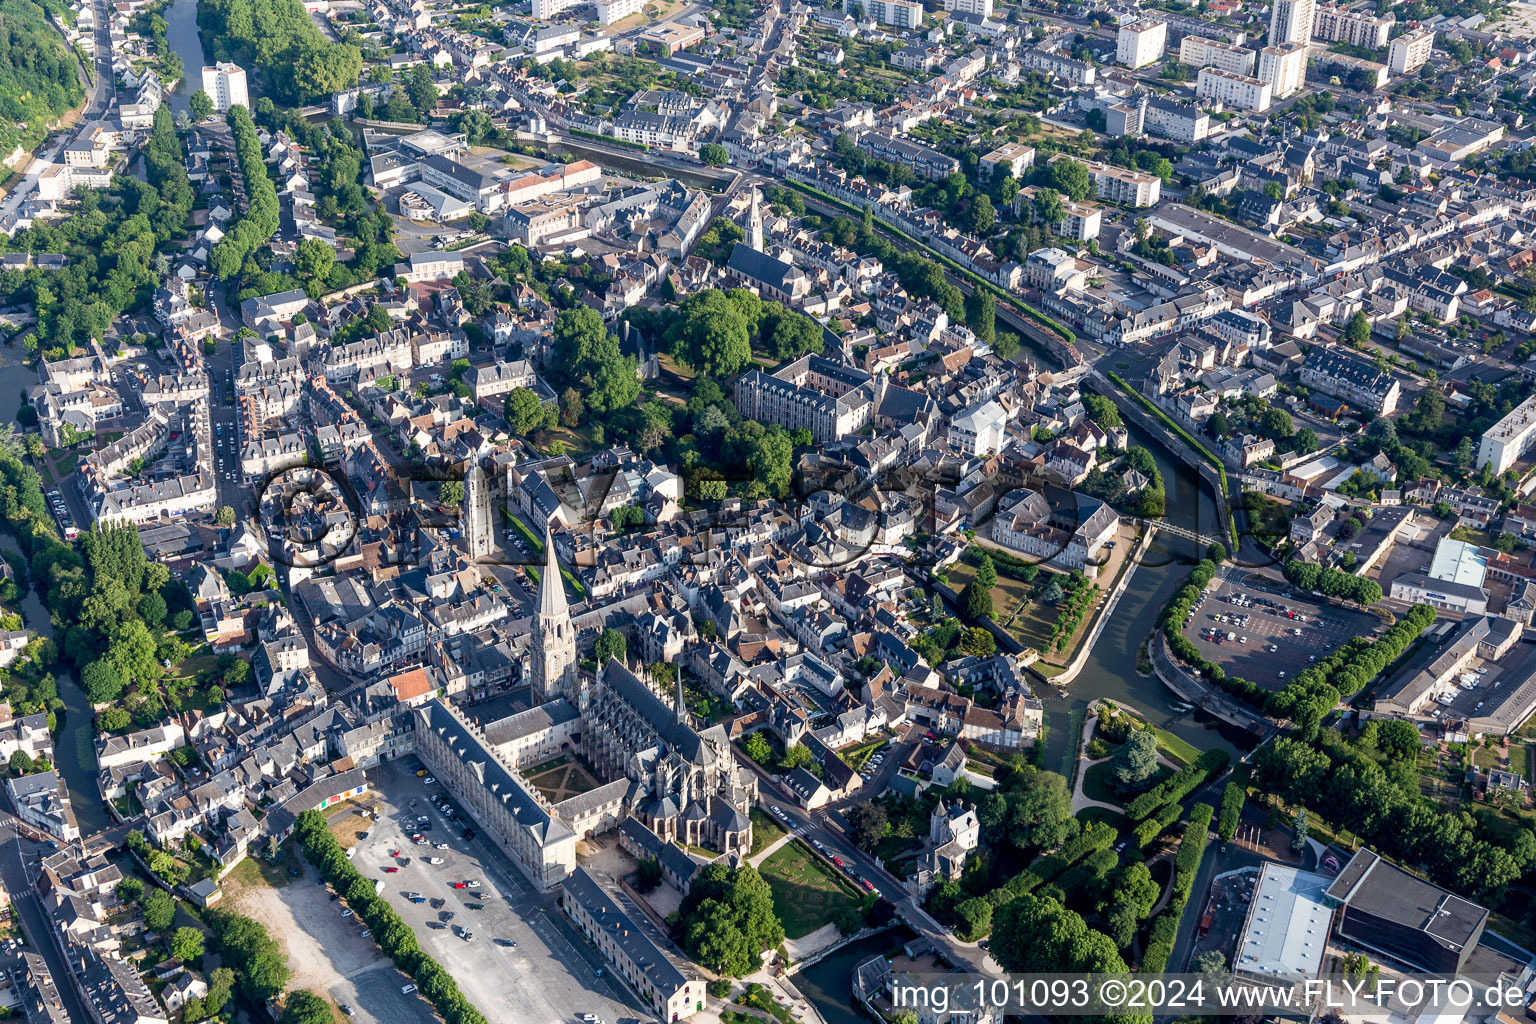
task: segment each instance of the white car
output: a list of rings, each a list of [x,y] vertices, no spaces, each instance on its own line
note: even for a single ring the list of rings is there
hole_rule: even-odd
[[[402,986],[401,991],[402,995],[407,995],[417,991],[417,986],[414,984],[409,984]]]
[[[434,865],[440,865],[444,863],[444,859],[440,857],[426,857],[427,863]]]
[[[477,889],[481,887],[481,883],[477,880],[468,880],[466,883],[467,887],[471,889]]]

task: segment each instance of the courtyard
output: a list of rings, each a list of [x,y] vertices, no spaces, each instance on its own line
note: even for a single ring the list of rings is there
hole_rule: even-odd
[[[558,803],[566,799],[583,794],[597,788],[599,783],[588,769],[571,756],[562,756],[549,762],[533,767],[523,774],[529,781],[550,803]]]

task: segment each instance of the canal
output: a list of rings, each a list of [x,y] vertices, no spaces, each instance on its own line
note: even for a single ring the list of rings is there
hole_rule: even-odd
[[[1234,754],[1251,746],[1246,734],[1200,711],[1179,713],[1174,706],[1185,706],[1154,676],[1137,672],[1137,651],[1155,627],[1163,605],[1184,582],[1201,553],[1195,542],[1159,531],[1136,570],[1111,619],[1106,624],[1080,674],[1068,685],[1066,697],[1051,688],[1042,688],[1047,724],[1047,740],[1041,767],[1061,771],[1076,744],[1069,727],[1071,712],[1085,708],[1092,699],[1108,700],[1132,708],[1160,727],[1200,749],[1220,747]],[[1156,439],[1128,425],[1130,444],[1144,446],[1152,453],[1165,482],[1167,522],[1209,534],[1219,532],[1215,498],[1198,473]]]
[[[61,731],[55,737],[55,765],[68,786],[73,809],[83,834],[90,835],[113,824],[101,801],[95,770],[93,712],[65,662],[59,661],[54,674],[65,709]],[[0,422],[15,422],[24,391],[37,382],[36,373],[21,363],[22,350],[16,346],[0,347]],[[48,612],[34,588],[29,588],[19,604],[27,628],[48,639],[56,639]],[[10,535],[0,533],[0,550],[21,576],[25,574],[27,561]]]
[[[852,977],[858,965],[876,955],[890,956],[899,953],[902,945],[917,935],[902,924],[874,935],[858,940],[832,952],[811,966],[792,975],[794,984],[816,1008],[827,1024],[868,1024],[870,1018],[857,1005],[852,992]]]
[[[201,87],[201,68],[210,62],[205,55],[197,25],[197,0],[173,0],[170,6],[161,13],[167,24],[167,41],[181,59],[184,67],[184,76],[168,99],[173,116],[188,109],[191,94]]]

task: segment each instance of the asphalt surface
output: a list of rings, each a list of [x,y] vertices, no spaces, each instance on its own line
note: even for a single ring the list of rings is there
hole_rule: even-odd
[[[11,815],[0,813],[0,876],[29,941],[27,951],[41,953],[52,975],[68,1018],[72,1021],[87,1021],[91,1019],[71,979],[70,970],[52,936],[52,932],[34,883],[41,852],[47,848],[21,837],[14,828],[15,819]]]
[[[564,916],[553,895],[539,893],[525,877],[509,868],[508,858],[478,834],[472,842],[461,839],[462,824],[451,823],[430,801],[442,787],[425,783],[399,762],[371,770],[375,803],[383,813],[375,828],[358,844],[354,862],[366,876],[385,881],[383,895],[414,930],[422,947],[451,972],[468,998],[495,1024],[556,1024],[588,1011],[611,1023],[623,1017],[653,1017]],[[411,842],[420,815],[428,816],[433,828],[420,834],[447,849]],[[454,889],[452,882],[479,881],[478,888]],[[412,903],[406,893],[417,892],[430,902]],[[466,941],[454,929],[466,927],[474,934]],[[630,910],[638,924],[651,927],[638,911]],[[442,866],[426,863],[429,856],[443,859]],[[400,850],[400,858],[391,858],[390,850]]]

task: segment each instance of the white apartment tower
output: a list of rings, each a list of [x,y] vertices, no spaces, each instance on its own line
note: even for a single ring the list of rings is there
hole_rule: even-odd
[[[1303,42],[1263,47],[1258,54],[1257,79],[1270,85],[1273,98],[1278,99],[1289,95],[1304,87],[1308,47]]]
[[[1357,11],[1322,3],[1315,8],[1312,31],[1316,39],[1333,42],[1343,42],[1369,49],[1378,49],[1386,45],[1395,20],[1393,16],[1378,17],[1372,12]]]
[[[216,111],[226,114],[233,105],[240,105],[249,108],[246,71],[238,65],[228,62],[218,62],[213,66],[203,66],[202,71],[202,88],[212,101]]]
[[[1311,39],[1315,5],[1314,0],[1274,0],[1269,37],[1270,45],[1277,46],[1289,43],[1308,43]]]
[[[467,553],[472,562],[478,562],[490,556],[492,541],[492,527],[489,489],[484,471],[477,461],[466,475],[464,486],[463,521],[463,536]]]
[[[1206,67],[1199,72],[1196,90],[1197,99],[1204,101],[1214,100],[1228,107],[1257,112],[1267,110],[1272,100],[1272,89],[1269,83],[1242,75],[1236,75],[1214,68]]]
[[[1414,72],[1428,61],[1434,45],[1435,31],[1431,28],[1422,28],[1399,37],[1390,42],[1388,66],[1393,75],[1407,75]]]
[[[991,18],[995,6],[993,0],[944,0],[944,9],[948,12],[954,12],[979,15],[984,18]]]
[[[533,700],[537,705],[561,696],[574,697],[574,679],[577,667],[575,630],[570,616],[552,536],[546,528],[545,543],[547,558],[539,589],[539,607],[533,618],[530,633],[530,647]]]
[[[1117,41],[1117,63],[1135,69],[1151,64],[1160,59],[1165,54],[1167,37],[1167,22],[1142,19],[1119,26]]]

